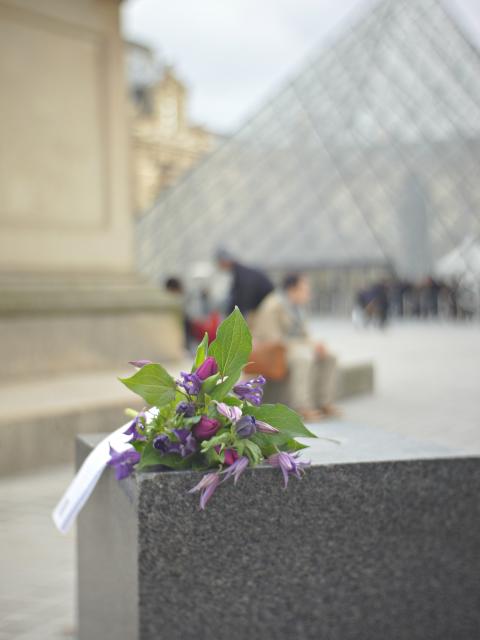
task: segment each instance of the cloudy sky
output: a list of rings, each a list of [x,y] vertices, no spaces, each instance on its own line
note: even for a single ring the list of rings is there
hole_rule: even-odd
[[[129,0],[123,3],[123,29],[126,37],[154,47],[160,58],[174,66],[178,74],[189,86],[191,93],[190,115],[196,123],[205,125],[216,131],[228,133],[234,131],[249,114],[272,92],[281,81],[299,67],[306,56],[334,36],[337,31],[363,13],[372,0],[176,0],[168,2],[157,0]],[[480,35],[480,0],[449,0],[467,28]]]

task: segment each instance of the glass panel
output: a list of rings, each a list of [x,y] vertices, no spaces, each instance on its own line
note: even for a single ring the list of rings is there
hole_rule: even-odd
[[[461,242],[466,233],[480,235],[480,190],[478,172],[480,157],[480,57],[437,0],[384,0],[330,45],[310,58],[304,68],[253,116],[238,133],[222,145],[185,178],[162,195],[153,211],[138,222],[140,269],[158,279],[167,272],[182,271],[189,264],[209,259],[218,244],[225,244],[242,258],[267,266],[338,265],[361,260],[367,265],[393,257],[401,270],[403,245],[401,240],[413,206],[427,221],[432,261]]]

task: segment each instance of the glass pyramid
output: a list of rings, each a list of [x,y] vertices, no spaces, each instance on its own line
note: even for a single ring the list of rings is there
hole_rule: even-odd
[[[167,273],[181,273],[198,262],[208,260],[220,244],[234,252],[241,260],[273,269],[379,265],[392,266],[400,276],[418,278],[428,274],[437,260],[469,236],[480,236],[480,56],[439,0],[383,0],[330,46],[322,50],[233,136],[162,196],[155,206],[138,223],[138,253],[141,271],[157,279]]]

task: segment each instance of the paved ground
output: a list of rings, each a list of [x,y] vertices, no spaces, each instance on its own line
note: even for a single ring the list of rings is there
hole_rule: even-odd
[[[343,360],[373,360],[375,367],[376,389],[375,395],[350,400],[344,404],[345,417],[353,421],[398,432],[402,434],[480,453],[480,323],[450,325],[434,322],[395,324],[384,331],[373,329],[354,330],[350,324],[345,322],[317,321],[314,326],[316,335],[322,338]]]
[[[379,427],[473,452],[480,453],[480,325],[406,324],[392,327],[383,332],[375,330],[354,330],[347,322],[317,321],[314,330],[345,360],[373,359],[376,367],[377,389],[375,396],[355,399],[344,403],[345,418],[350,422]],[[55,531],[50,519],[50,512],[71,477],[72,471],[66,467],[29,476],[19,476],[0,480],[0,640],[71,640],[74,636],[74,535],[62,536]]]
[[[50,515],[52,508],[73,473],[68,467],[31,475],[3,478],[0,482],[0,640],[71,640],[74,636],[74,533],[62,536],[54,530]]]

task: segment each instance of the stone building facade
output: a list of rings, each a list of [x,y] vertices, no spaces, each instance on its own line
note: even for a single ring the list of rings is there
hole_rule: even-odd
[[[135,43],[127,43],[127,59],[130,94],[133,190],[134,210],[136,214],[142,213],[153,205],[161,191],[176,181],[217,144],[218,137],[203,127],[192,125],[187,115],[188,103],[188,89],[179,79],[171,66],[159,66],[152,51],[148,48]]]

